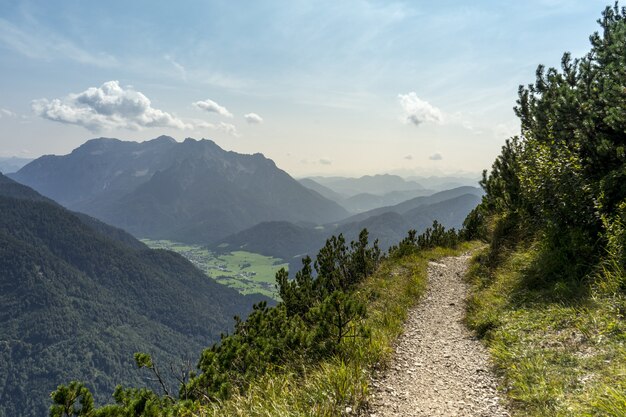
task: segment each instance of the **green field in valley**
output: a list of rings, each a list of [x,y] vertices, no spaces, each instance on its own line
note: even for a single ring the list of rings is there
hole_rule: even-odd
[[[278,270],[283,267],[287,269],[288,264],[279,259],[245,251],[236,251],[224,254],[217,254],[208,250],[204,246],[176,242],[165,240],[158,240],[142,239],[140,240],[152,249],[166,249],[179,253],[188,259],[209,277],[224,285],[234,288],[243,294],[260,293],[277,299],[278,297],[275,286],[275,275]]]

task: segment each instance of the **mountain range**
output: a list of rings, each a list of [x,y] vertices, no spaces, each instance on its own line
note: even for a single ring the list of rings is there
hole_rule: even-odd
[[[378,195],[383,195],[391,191],[403,191],[424,190],[425,187],[414,181],[408,181],[398,175],[382,174],[378,175],[366,175],[358,178],[342,177],[309,177],[304,180],[313,181],[341,195],[348,197],[364,193]]]
[[[84,215],[73,213],[27,187],[0,175],[0,311],[0,417],[46,416],[50,393],[59,384],[74,380],[86,381],[100,402],[109,397],[118,383],[146,386],[145,375],[133,367],[133,354],[139,350],[151,353],[165,370],[171,364],[176,368],[187,358],[195,359],[203,348],[219,340],[220,334],[232,329],[234,315],[246,316],[253,303],[267,299],[261,296],[244,296],[209,279],[182,256],[163,250],[151,250],[125,232]],[[173,377],[166,371],[166,379],[171,382]]]
[[[412,177],[405,179],[397,175],[383,174],[384,175],[363,176],[358,178],[340,177],[313,177],[303,178],[298,181],[303,185],[315,191],[327,198],[336,202],[353,214],[367,212],[374,209],[390,206],[418,197],[428,196],[441,191],[466,186],[475,187],[479,182],[475,179],[460,177]]]
[[[343,234],[348,241],[355,240],[362,229],[367,228],[370,234],[370,242],[377,238],[381,248],[386,249],[397,243],[406,236],[408,230],[414,229],[420,232],[432,225],[433,220],[437,220],[447,228],[461,228],[463,221],[467,215],[481,200],[484,191],[475,187],[461,187],[448,190],[425,197],[418,197],[393,206],[379,208],[351,216],[339,222],[314,227],[286,222],[264,222],[253,227],[216,241],[209,245],[209,250],[227,252],[241,249],[280,258],[289,262],[291,270],[300,268],[300,260],[303,255],[315,255],[326,239],[332,235]]]
[[[336,221],[349,216],[348,212],[338,204],[303,186],[261,154],[246,155],[223,150],[212,141],[188,139],[181,143],[166,135],[141,143],[102,138],[90,140],[67,155],[59,156],[50,155],[39,158],[25,166],[10,177],[71,209],[91,215],[109,224],[122,228],[135,236],[190,242],[207,242],[217,240],[265,221],[308,222],[318,224]]]

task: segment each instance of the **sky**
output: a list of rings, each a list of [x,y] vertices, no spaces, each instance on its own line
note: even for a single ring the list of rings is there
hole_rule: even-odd
[[[348,0],[289,1],[183,0],[179,2],[96,0],[30,1],[0,0],[0,156],[37,157],[46,154],[67,154],[90,138],[110,137],[141,142],[165,134],[181,141],[188,137],[213,139],[222,148],[243,153],[262,153],[292,175],[356,176],[390,172],[402,175],[475,174],[490,166],[505,140],[520,131],[513,110],[519,85],[532,83],[537,65],[558,66],[565,50],[582,57],[589,49],[589,36],[599,28],[596,22],[608,2],[595,0],[457,1],[390,1]]]

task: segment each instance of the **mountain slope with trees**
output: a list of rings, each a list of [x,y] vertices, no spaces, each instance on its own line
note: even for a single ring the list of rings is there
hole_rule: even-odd
[[[120,382],[146,386],[146,380],[132,368],[132,355],[138,351],[151,351],[163,363],[181,367],[184,359],[196,356],[203,347],[218,340],[221,334],[232,327],[232,316],[246,316],[252,303],[266,298],[245,296],[208,279],[188,261],[173,252],[150,250],[123,232],[84,216],[79,217],[22,185],[0,175],[0,324],[0,416],[44,416],[48,407],[48,395],[59,383],[72,379],[84,379],[100,401],[104,400]],[[168,373],[166,378],[170,383],[175,379]]]

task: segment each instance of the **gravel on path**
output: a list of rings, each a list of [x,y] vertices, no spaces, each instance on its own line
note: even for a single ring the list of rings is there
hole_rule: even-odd
[[[428,272],[428,290],[419,305],[410,312],[403,335],[397,341],[395,354],[389,369],[380,379],[372,382],[373,388],[369,417],[408,416],[468,416],[495,417],[510,416],[501,403],[497,391],[498,380],[494,374],[487,350],[466,327],[463,322],[465,303],[469,288],[462,278],[467,271],[470,255],[444,258],[438,263],[430,262]]]

